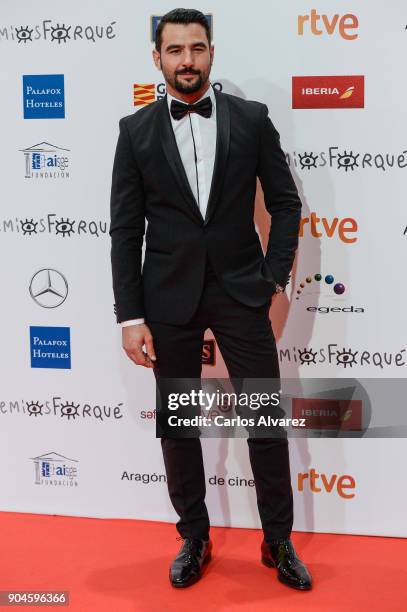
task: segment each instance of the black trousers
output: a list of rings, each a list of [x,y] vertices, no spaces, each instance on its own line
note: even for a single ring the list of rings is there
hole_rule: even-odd
[[[270,302],[258,308],[247,307],[230,297],[219,283],[208,261],[204,288],[198,308],[190,322],[181,326],[146,320],[153,336],[157,360],[154,372],[156,378],[200,378],[202,366],[202,347],[205,330],[211,328],[224,360],[230,378],[280,378],[279,367],[275,340],[269,317]],[[254,478],[259,514],[266,541],[290,536],[293,522],[293,498],[290,474],[288,440],[284,438],[261,438],[247,437],[250,462]],[[181,536],[208,539],[210,526],[207,508],[205,503],[206,485],[201,443],[199,437],[189,438],[162,437],[161,442],[167,478],[168,490],[172,504],[179,517],[176,527]]]

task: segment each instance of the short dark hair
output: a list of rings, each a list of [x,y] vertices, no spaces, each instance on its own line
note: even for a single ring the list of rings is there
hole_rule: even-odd
[[[188,9],[178,8],[172,10],[164,15],[161,19],[156,29],[155,38],[155,46],[157,51],[161,52],[162,38],[162,33],[166,23],[184,24],[197,23],[201,25],[205,29],[209,45],[211,44],[211,34],[208,21],[203,13],[194,9]]]

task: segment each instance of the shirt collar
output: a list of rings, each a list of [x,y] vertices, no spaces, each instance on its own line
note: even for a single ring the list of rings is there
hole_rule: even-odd
[[[206,97],[209,96],[212,102],[213,107],[212,110],[212,115],[213,117],[213,112],[216,106],[216,99],[215,95],[214,90],[211,84],[210,85],[206,92],[197,100],[193,103],[195,104]],[[167,93],[167,99],[168,109],[170,110],[171,101],[176,100],[184,104],[185,104],[185,101],[179,99],[173,96],[168,92]]]

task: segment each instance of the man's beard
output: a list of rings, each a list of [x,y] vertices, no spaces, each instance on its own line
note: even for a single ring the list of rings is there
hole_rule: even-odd
[[[162,66],[162,71],[166,81],[177,91],[180,93],[185,94],[195,93],[208,81],[209,77],[210,69],[206,72],[198,71],[192,71],[192,74],[199,76],[194,82],[188,83],[181,81],[180,76],[187,71],[180,72],[173,74],[169,74]]]

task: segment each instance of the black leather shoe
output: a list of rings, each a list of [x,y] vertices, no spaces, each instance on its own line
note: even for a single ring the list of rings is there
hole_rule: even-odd
[[[202,539],[194,538],[177,538],[184,540],[180,550],[173,562],[170,568],[169,575],[172,586],[179,588],[187,587],[198,581],[201,577],[201,571],[202,565],[207,563],[211,560],[212,544],[210,539],[206,541]]]
[[[278,571],[278,579],[283,583],[291,587],[302,590],[308,590],[312,588],[312,579],[310,574],[306,567],[298,557],[296,553],[293,545],[290,539],[275,540],[270,545],[263,540],[261,547],[261,562],[268,567],[276,567]]]

